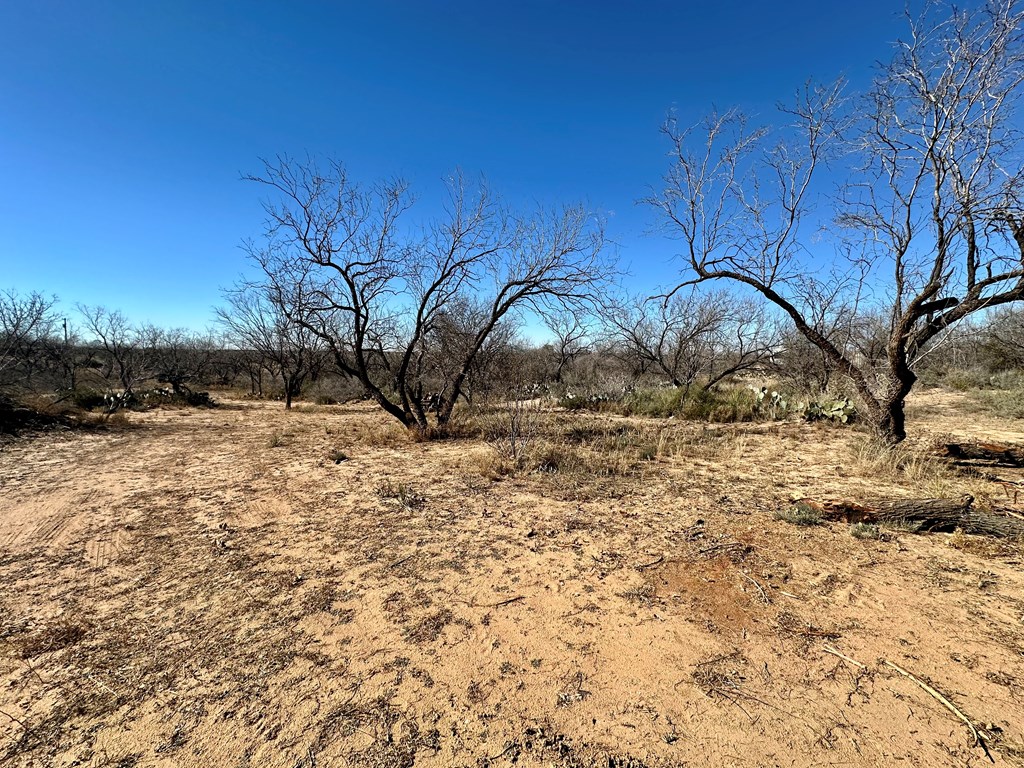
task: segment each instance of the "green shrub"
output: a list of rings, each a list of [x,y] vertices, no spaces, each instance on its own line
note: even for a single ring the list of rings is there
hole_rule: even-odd
[[[820,512],[807,504],[801,503],[797,503],[787,509],[777,511],[774,515],[775,519],[799,526],[815,526],[822,524],[822,518]]]
[[[623,400],[620,411],[626,415],[659,418],[674,417],[687,420],[726,423],[754,421],[759,418],[756,395],[748,389],[706,389],[698,387],[687,390],[683,388],[656,388],[637,390],[629,394]]]
[[[882,535],[879,525],[864,523],[856,523],[851,526],[850,531],[851,536],[858,539],[881,539]]]
[[[70,398],[74,405],[84,410],[91,410],[103,407],[107,404],[104,393],[92,389],[84,388],[82,389],[76,389],[72,394]]]
[[[699,390],[695,396],[688,399],[682,414],[683,418],[720,423],[752,422],[761,418],[754,392],[745,388],[718,390]]]
[[[984,389],[991,387],[991,376],[984,372],[976,370],[951,370],[946,373],[942,380],[943,384],[951,389],[962,392],[973,390]]]
[[[983,390],[971,392],[969,397],[983,407],[986,412],[1004,419],[1024,419],[1024,389],[1014,389],[1012,390]]]
[[[672,388],[651,388],[639,389],[629,393],[622,400],[622,410],[625,415],[659,418],[666,418],[679,414],[686,392],[683,388],[670,387]]]
[[[588,395],[568,390],[562,397],[557,400],[557,405],[571,411],[593,411],[598,412],[608,410],[619,410],[619,402],[608,394],[592,394]]]

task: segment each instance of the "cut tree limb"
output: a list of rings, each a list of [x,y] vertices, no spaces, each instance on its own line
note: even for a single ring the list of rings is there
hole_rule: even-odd
[[[979,461],[999,466],[1014,467],[1024,467],[1024,446],[1002,443],[980,442],[978,443],[950,443],[939,446],[939,454],[959,462]]]
[[[863,504],[845,501],[832,502],[801,499],[794,503],[817,511],[827,520],[855,523],[875,523],[893,525],[916,525],[921,532],[938,531],[950,532],[959,529],[967,533],[978,534],[1002,538],[1024,538],[1024,519],[1016,515],[979,509],[973,506],[974,498],[968,494],[958,500],[940,499],[924,499],[896,500],[874,504]]]

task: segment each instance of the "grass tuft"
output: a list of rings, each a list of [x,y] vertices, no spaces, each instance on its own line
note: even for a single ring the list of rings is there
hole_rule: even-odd
[[[850,531],[851,536],[857,539],[868,540],[878,540],[882,538],[882,533],[881,529],[878,525],[866,523],[856,523],[851,526]]]
[[[807,504],[801,503],[797,503],[786,509],[776,511],[774,515],[774,519],[789,523],[794,525],[807,527],[820,525],[823,521],[820,512]]]

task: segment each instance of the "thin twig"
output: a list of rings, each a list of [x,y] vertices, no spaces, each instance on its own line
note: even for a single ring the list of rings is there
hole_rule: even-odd
[[[393,562],[386,566],[386,570],[390,570],[399,566],[415,557],[417,553],[415,552],[413,553]]]
[[[500,607],[521,601],[525,600],[525,596],[520,595],[514,597],[491,604],[486,604],[477,607],[486,607],[491,608]]]
[[[97,677],[88,672],[84,676],[88,679],[95,685],[113,695],[117,700],[122,698],[120,694]]]
[[[981,746],[990,761],[995,762],[991,755],[985,742],[986,737],[973,723],[968,717],[945,697],[933,687],[913,674],[892,662],[882,659],[883,663],[914,682],[926,692],[942,704],[968,727],[975,741],[975,746]]]
[[[494,603],[477,603],[473,601],[468,601],[458,598],[451,598],[455,601],[474,608],[493,608],[500,607],[525,600],[525,596],[519,595]]]
[[[745,579],[754,585],[760,595],[763,602],[767,605],[771,603],[771,599],[758,582],[747,574],[741,571],[740,575]]]
[[[0,714],[2,714],[13,722],[21,726],[26,732],[28,729],[24,722],[3,710],[0,710]]]
[[[487,759],[492,760],[497,760],[503,757],[510,752],[517,748],[517,742],[509,742],[505,749],[497,755],[496,755]]]
[[[698,551],[698,554],[707,554],[714,551],[725,549],[743,548],[743,543],[736,541],[731,542],[725,542],[713,545]]]
[[[665,559],[664,555],[661,555],[655,560],[651,562],[635,566],[636,570],[642,570],[653,567],[662,563]]]
[[[737,650],[732,651],[732,652],[714,657],[705,661],[699,662],[694,665],[695,670],[703,667],[710,666],[722,661],[732,659],[741,656],[741,651]]]
[[[863,670],[867,669],[866,665],[838,651],[838,650],[827,644],[823,644],[822,649],[826,652],[835,656]]]

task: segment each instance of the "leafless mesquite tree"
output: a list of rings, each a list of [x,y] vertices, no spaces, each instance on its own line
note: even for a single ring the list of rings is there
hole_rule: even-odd
[[[593,298],[613,269],[602,254],[603,234],[599,222],[580,205],[541,210],[528,215],[509,210],[482,184],[471,184],[459,174],[450,180],[443,214],[419,227],[407,220],[413,201],[405,181],[389,180],[365,187],[350,180],[342,163],[277,159],[249,179],[265,186],[273,196],[263,204],[268,217],[265,240],[249,246],[249,252],[276,290],[300,294],[304,313],[297,321],[328,343],[339,369],[358,379],[370,397],[405,426],[425,433],[446,426],[479,358],[499,330],[516,319],[519,312],[559,305],[579,305]],[[458,344],[446,343],[457,329]]]
[[[613,305],[605,317],[606,333],[612,349],[617,349],[637,377],[649,372],[666,377],[673,386],[689,390],[699,379],[704,389],[710,389],[729,376],[767,362],[777,347],[776,326],[761,307],[723,292],[706,293],[677,291],[670,297],[635,297]]]
[[[1024,310],[1012,307],[1004,307],[992,314],[979,334],[981,341],[979,355],[991,370],[1010,370],[1024,367]]]
[[[120,310],[110,310],[101,306],[91,306],[79,304],[77,308],[84,322],[85,333],[102,348],[105,366],[104,379],[115,380],[120,386],[120,392],[112,393],[109,408],[111,412],[131,403],[135,396],[135,388],[153,375],[151,365],[153,361],[152,346],[147,343],[146,330],[133,325]]]
[[[259,388],[262,393],[262,369],[281,379],[284,388],[285,408],[290,410],[294,398],[300,395],[305,381],[322,368],[327,348],[321,337],[307,326],[311,318],[306,313],[307,306],[299,288],[295,286],[287,292],[277,285],[241,281],[231,288],[222,291],[227,305],[215,309],[216,316],[226,331],[227,339],[240,350],[258,355],[258,368],[250,373],[260,378]]]
[[[796,105],[784,111],[790,123],[774,132],[752,128],[737,111],[712,116],[701,127],[686,130],[670,119],[664,129],[673,146],[673,160],[663,187],[648,198],[683,245],[683,257],[695,281],[730,280],[749,286],[791,318],[797,329],[852,381],[878,433],[895,443],[906,437],[904,403],[916,380],[914,367],[921,355],[955,324],[976,312],[1024,299],[1024,184],[1018,110],[1024,71],[1021,12],[1017,0],[996,0],[970,12],[929,4],[921,17],[908,18],[910,31],[864,98],[845,99],[842,86],[805,88]],[[887,317],[884,355],[875,367],[828,331],[829,318],[854,316],[871,296]],[[822,232],[808,233],[812,198],[817,196],[827,164],[850,179],[832,199],[834,219],[845,235],[831,240]]]
[[[32,370],[54,333],[57,325],[57,317],[53,310],[58,299],[38,292],[22,294],[12,289],[0,293],[0,374],[16,367],[23,368],[26,376],[30,378]]]
[[[150,325],[139,329],[147,350],[153,376],[158,382],[170,385],[175,395],[192,395],[191,385],[206,379],[218,351],[216,340],[209,334],[196,333],[184,328],[163,329]]]
[[[555,383],[561,384],[565,373],[580,356],[590,349],[592,331],[582,313],[563,309],[545,314],[544,321],[553,338],[547,347],[550,351],[552,370],[551,377]]]

